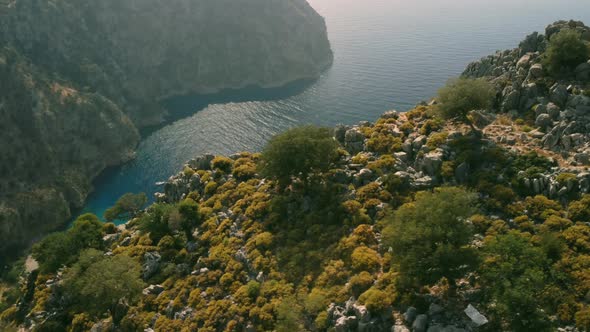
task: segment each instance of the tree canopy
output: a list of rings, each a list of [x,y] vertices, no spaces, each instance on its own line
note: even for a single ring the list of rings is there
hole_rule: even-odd
[[[484,79],[455,78],[448,81],[447,84],[438,91],[438,113],[441,118],[449,120],[454,119],[470,124],[472,124],[469,118],[469,112],[480,109],[486,109],[492,106],[493,99],[495,93],[492,86]]]
[[[62,266],[71,264],[76,260],[81,250],[89,248],[99,249],[103,249],[103,225],[95,215],[91,214],[85,214],[77,218],[70,229],[65,232],[55,233],[48,236],[33,246],[32,251],[32,255],[40,263],[40,269],[44,272],[54,272]]]
[[[466,219],[475,213],[474,205],[477,201],[476,195],[461,188],[455,187],[441,187],[432,192],[418,192],[415,201],[401,206],[392,216],[385,220],[384,243],[392,248],[393,263],[397,266],[401,274],[415,284],[424,285],[435,283],[443,277],[447,278],[452,286],[454,279],[463,275],[476,262],[474,250],[469,246],[472,236],[472,228]]]
[[[85,312],[98,316],[108,311],[112,314],[121,299],[131,303],[137,300],[143,288],[143,283],[140,277],[141,268],[138,262],[125,255],[105,256],[103,252],[92,249],[87,249],[81,253],[78,262],[72,266],[66,277],[65,284],[66,292],[77,302],[73,305]]]
[[[568,29],[562,29],[561,31],[551,36],[549,44],[544,57],[543,62],[549,73],[558,76],[568,74],[578,65],[588,60],[590,56],[590,48],[587,42],[582,39],[580,33],[574,30]]]
[[[305,182],[309,174],[328,170],[331,164],[337,156],[338,143],[333,138],[332,129],[312,126],[305,126],[289,130],[272,138],[267,145],[262,153],[261,168],[264,175],[278,179],[280,184],[285,185],[289,183],[292,177],[298,177]]]
[[[534,246],[527,237],[517,231],[513,231],[507,234],[497,236],[487,243],[485,250],[486,255],[483,266],[480,270],[482,284],[486,285],[485,292],[489,300],[495,303],[494,314],[498,317],[498,321],[505,321],[510,326],[510,330],[519,331],[544,331],[549,329],[548,318],[540,306],[539,295],[547,285],[547,274],[543,267],[548,266],[548,261],[543,249]]]
[[[147,196],[143,193],[134,194],[132,193],[127,193],[120,197],[117,201],[114,206],[110,208],[105,211],[104,216],[107,221],[111,222],[115,220],[128,219],[135,217],[139,212],[147,203]]]

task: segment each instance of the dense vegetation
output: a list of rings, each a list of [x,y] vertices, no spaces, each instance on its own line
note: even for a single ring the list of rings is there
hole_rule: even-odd
[[[262,153],[242,153],[227,157],[204,156],[191,161],[166,184],[156,203],[144,208],[145,196],[129,194],[122,197],[105,215],[109,220],[130,219],[125,225],[103,224],[93,215],[81,215],[67,231],[50,235],[37,243],[30,252],[39,267],[24,259],[8,269],[0,286],[0,329],[9,331],[21,325],[36,331],[370,331],[405,331],[404,324],[424,332],[424,324],[456,331],[552,331],[564,326],[583,331],[590,329],[590,200],[584,166],[566,167],[550,150],[503,144],[486,131],[473,132],[470,112],[491,107],[499,82],[459,79],[442,89],[436,104],[423,104],[406,113],[387,112],[374,123],[332,130],[313,127],[295,128],[273,138]],[[513,120],[506,115],[498,116],[492,129],[507,121],[509,130],[519,130],[531,121],[532,106],[513,111]],[[489,321],[480,324],[465,315],[467,305],[475,306]],[[555,185],[556,191],[539,189],[544,182]]]
[[[337,143],[333,140],[332,130],[328,128],[318,128],[311,126],[292,129],[271,139],[267,145],[262,155],[262,171],[265,176],[276,178],[282,186],[288,185],[293,177],[297,177],[305,182],[309,181],[308,176],[312,173],[320,173],[329,170],[331,163],[337,156]]]
[[[588,42],[583,40],[580,33],[574,30],[564,29],[559,32],[551,36],[548,48],[545,54],[544,63],[548,71],[554,76],[563,77],[569,74],[571,74],[576,67],[590,58],[590,47]]]
[[[401,276],[414,282],[419,287],[432,284],[444,277],[453,289],[456,287],[455,280],[463,276],[474,267],[476,262],[474,248],[469,246],[474,234],[472,226],[468,224],[468,218],[476,213],[475,207],[477,200],[477,196],[462,189],[453,187],[443,187],[431,192],[418,192],[414,201],[403,205],[389,218],[384,221],[387,225],[383,232],[386,244],[392,248],[392,260]]]
[[[590,196],[586,195],[565,205],[542,196],[521,196],[506,185],[517,180],[517,173],[536,167],[544,158],[512,155],[497,149],[479,151],[477,156],[465,156],[488,164],[478,169],[467,188],[448,187],[416,192],[387,171],[389,154],[384,154],[373,161],[363,160],[364,152],[352,158],[383,174],[382,185],[373,182],[345,185],[338,183],[334,174],[349,157],[340,148],[340,159],[334,156],[337,144],[325,130],[305,126],[276,137],[262,155],[242,154],[236,159],[216,157],[211,170],[185,169],[183,176],[199,176],[205,185],[177,203],[156,203],[143,211],[130,208],[136,216],[122,230],[91,215],[81,216],[67,232],[50,235],[37,244],[31,252],[41,265],[32,293],[23,287],[20,299],[29,298],[28,308],[10,307],[2,314],[4,320],[21,321],[24,313],[51,310],[60,301],[60,310],[37,326],[37,330],[85,331],[108,312],[109,323],[124,331],[137,331],[152,321],[156,330],[191,330],[210,331],[233,330],[251,325],[260,330],[325,330],[331,325],[326,309],[331,302],[342,303],[353,296],[373,314],[408,305],[423,306],[425,294],[439,294],[458,299],[467,288],[481,291],[480,305],[492,319],[487,330],[507,329],[517,331],[550,330],[555,323],[576,321],[579,326],[587,325],[584,297],[588,290],[587,277],[590,227],[584,223],[590,210]],[[255,174],[244,180],[227,176],[245,165],[263,170],[273,162],[281,162],[281,173],[274,176],[307,177],[312,169],[318,181],[308,183],[263,181]],[[488,171],[501,168],[514,176],[499,183],[489,183]],[[426,126],[432,112],[420,107],[407,115]],[[477,144],[478,137],[466,137],[448,143],[473,154],[469,144]],[[384,118],[365,131],[366,138],[374,135],[379,127],[392,121]],[[146,269],[146,257],[156,252],[160,263]],[[160,284],[158,293],[140,292],[148,284]],[[133,196],[126,195],[114,208],[118,209]],[[286,162],[282,158],[299,158],[307,162]],[[4,294],[3,301],[14,300],[16,295]],[[291,146],[289,155],[280,154]],[[347,186],[356,188],[352,196]],[[485,199],[492,189],[491,199]]]
[[[438,112],[443,119],[456,119],[472,125],[469,113],[474,110],[488,109],[492,104],[495,92],[492,86],[484,79],[478,79],[458,78],[451,80],[442,88],[438,92]]]

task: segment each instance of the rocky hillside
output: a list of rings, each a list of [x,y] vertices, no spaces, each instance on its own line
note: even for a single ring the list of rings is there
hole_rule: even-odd
[[[0,328],[40,331],[385,331],[399,332],[534,331],[586,331],[590,330],[590,161],[585,158],[590,143],[588,114],[590,83],[585,70],[589,55],[567,75],[557,78],[542,68],[550,45],[545,36],[534,34],[515,50],[502,52],[469,65],[465,76],[484,77],[494,96],[493,105],[453,121],[444,121],[440,111],[448,102],[439,97],[406,113],[388,111],[376,121],[327,130],[308,128],[278,136],[262,154],[245,152],[227,157],[206,155],[190,160],[181,172],[169,179],[154,204],[143,210],[132,208],[127,211],[129,221],[125,225],[101,224],[94,215],[83,215],[69,231],[45,238],[32,251],[33,257],[14,265],[0,288]],[[287,182],[268,170],[269,156],[287,158],[284,167],[298,170]],[[581,22],[558,22],[547,29],[548,35],[565,28],[589,31]],[[306,165],[315,165],[319,168],[300,177]],[[289,148],[284,151],[270,149],[279,142]]]
[[[91,187],[91,180],[107,166],[119,164],[133,157],[133,150],[139,139],[137,128],[162,122],[166,114],[159,103],[163,98],[187,93],[205,93],[251,85],[274,87],[296,80],[314,78],[333,62],[324,20],[303,0],[276,1],[264,0],[232,1],[176,0],[41,1],[0,1],[0,61],[2,80],[0,95],[1,140],[0,183],[0,251],[4,252],[13,245],[23,245],[29,239],[61,224],[70,216],[72,210],[81,206]]]

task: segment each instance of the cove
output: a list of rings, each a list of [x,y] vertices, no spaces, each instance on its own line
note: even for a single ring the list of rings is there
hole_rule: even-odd
[[[88,199],[84,212],[93,212],[100,216],[125,192],[145,192],[151,200],[159,188],[155,184],[180,171],[185,162],[199,154],[210,153],[225,155],[245,150],[258,151],[272,135],[301,124],[333,126],[339,123],[352,124],[364,120],[372,121],[388,109],[407,110],[420,101],[429,99],[449,78],[460,75],[468,63],[501,49],[514,48],[530,32],[536,30],[542,32],[547,24],[560,19],[575,19],[590,23],[590,7],[586,1],[574,0],[553,1],[545,0],[424,0],[412,1],[390,0],[310,0],[311,5],[326,18],[329,36],[335,56],[334,65],[314,82],[298,82],[281,88],[268,90],[252,88],[222,92],[215,95],[179,97],[165,102],[172,116],[166,125],[146,130],[137,151],[137,158],[126,165],[105,171],[94,183],[95,189]]]

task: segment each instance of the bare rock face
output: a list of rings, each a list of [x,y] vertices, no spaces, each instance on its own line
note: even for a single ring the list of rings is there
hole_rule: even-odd
[[[264,87],[279,86],[295,80],[315,78],[332,63],[333,56],[327,37],[325,22],[305,0],[247,0],[243,1],[225,0],[61,0],[51,1],[20,0],[0,3],[0,154],[0,261],[2,253],[60,225],[72,215],[71,209],[81,207],[91,187],[91,180],[106,167],[119,164],[132,158],[140,138],[137,128],[162,122],[166,113],[159,103],[162,99],[180,94],[213,92],[228,88],[237,88],[253,85]]]

